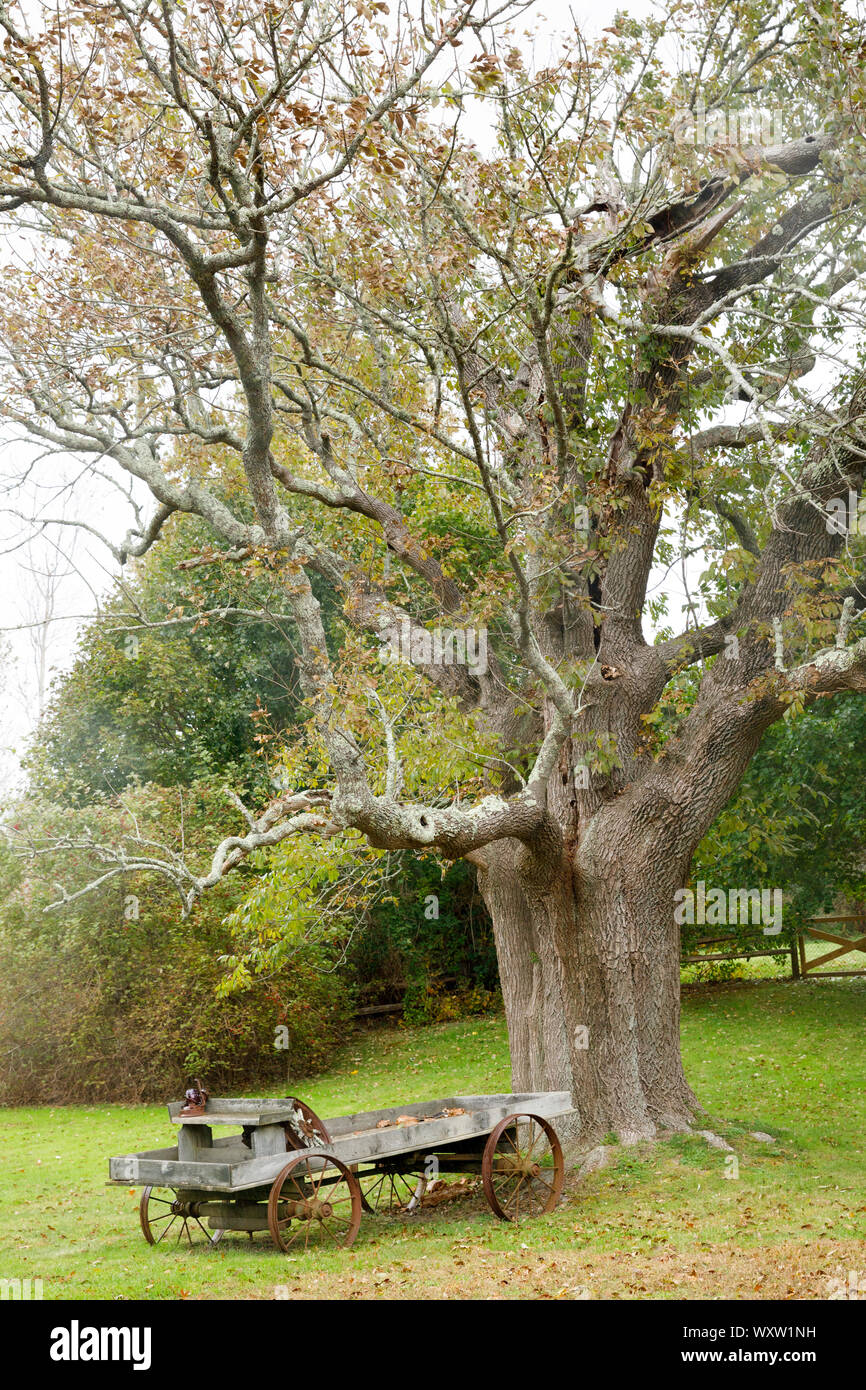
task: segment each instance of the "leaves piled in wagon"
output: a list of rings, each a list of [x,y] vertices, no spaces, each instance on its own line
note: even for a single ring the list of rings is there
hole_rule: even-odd
[[[445,1118],[449,1118],[466,1114],[466,1110],[460,1106],[455,1108],[445,1108],[433,1115],[424,1116],[404,1115],[392,1120],[386,1118],[377,1122],[376,1128],[381,1129],[396,1126],[415,1124]]]

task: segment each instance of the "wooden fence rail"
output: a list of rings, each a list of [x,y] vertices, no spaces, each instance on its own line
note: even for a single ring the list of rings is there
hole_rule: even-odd
[[[809,975],[827,977],[866,976],[866,969],[825,970],[820,967],[851,952],[866,952],[866,914],[840,914],[809,919],[808,925],[795,937],[790,947],[751,949],[737,949],[709,954],[698,950],[681,957],[681,964],[778,956],[789,956],[791,961],[791,978],[796,979]],[[806,954],[806,937],[828,942],[837,948],[809,960]],[[859,933],[855,936],[827,932],[826,924],[853,924]],[[702,938],[695,947],[721,945],[730,942],[731,937]]]
[[[680,957],[682,965],[707,961],[716,961],[746,959],[756,957],[788,956],[791,961],[792,978],[800,978],[800,960],[797,948],[797,942],[788,947],[752,949],[736,949],[726,952],[710,954],[699,952]],[[729,937],[702,938],[695,946],[721,944],[732,939]]]

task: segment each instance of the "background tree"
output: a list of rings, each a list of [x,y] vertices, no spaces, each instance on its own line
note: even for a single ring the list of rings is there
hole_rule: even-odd
[[[795,926],[811,916],[846,910],[844,900],[861,905],[866,897],[866,798],[864,794],[863,759],[866,752],[866,705],[854,694],[819,703],[796,720],[779,722],[768,734],[748,770],[735,797],[718,818],[696,853],[695,871],[709,883],[738,883],[770,888],[784,884],[790,899],[790,918]]]
[[[43,911],[56,892],[57,856],[40,854],[29,864],[11,854],[5,834],[0,841],[0,950],[5,965],[0,982],[0,1098],[3,1104],[50,1104],[100,1100],[123,1101],[159,1100],[182,1091],[191,1076],[206,1074],[212,1087],[231,1093],[253,1078],[260,1084],[294,1087],[299,1078],[325,1066],[345,1039],[353,1006],[351,987],[339,968],[351,924],[335,918],[312,938],[302,924],[277,963],[230,994],[221,989],[233,940],[227,918],[249,889],[250,876],[228,878],[202,906],[195,919],[181,920],[171,886],[158,880],[145,887],[134,871],[113,877],[63,913]],[[106,802],[84,807],[20,800],[6,825],[40,844],[49,841],[60,823],[72,838],[89,833],[119,847],[129,831],[181,847],[180,821],[187,853],[203,853],[216,830],[230,829],[231,813],[220,793],[198,783],[179,791],[150,786],[129,790],[122,805]],[[84,854],[66,865],[67,884],[73,889],[85,883],[91,871]]]
[[[130,830],[193,857],[233,824],[222,788],[230,784],[245,795],[267,797],[280,770],[273,759],[302,713],[290,635],[274,609],[274,583],[266,567],[201,563],[204,529],[194,516],[169,521],[160,544],[134,563],[81,634],[73,667],[56,681],[27,758],[28,792],[6,807],[0,834],[0,949],[6,967],[0,986],[0,1097],[5,1103],[157,1099],[202,1073],[213,1087],[246,1093],[265,1083],[296,1087],[301,1077],[325,1065],[347,1037],[354,1007],[395,1002],[414,1021],[436,1021],[497,1006],[499,999],[491,927],[467,864],[454,865],[443,881],[436,861],[369,854],[331,840],[329,853],[311,862],[299,840],[229,878],[184,922],[171,886],[135,870],[112,877],[60,913],[43,913],[62,876],[70,889],[85,885],[90,875],[87,835],[119,848]],[[6,837],[47,849],[58,826],[82,846],[71,876],[62,849],[15,862]]]
[[[862,484],[862,26],[845,5],[674,5],[658,20],[619,18],[594,44],[577,31],[545,65],[507,28],[508,12],[468,3],[381,18],[382,5],[126,4],[103,0],[28,28],[19,10],[2,9],[6,125],[0,207],[33,249],[27,269],[3,279],[4,416],[47,446],[127,472],[155,499],[112,550],[120,562],[151,547],[175,511],[199,516],[225,561],[255,559],[279,573],[296,640],[308,739],[286,755],[294,789],[243,815],[243,832],[222,840],[205,872],[139,844],[93,846],[103,876],[145,862],[179,890],[185,910],[250,855],[306,834],[473,861],[494,923],[517,1089],[568,1087],[586,1137],[615,1128],[626,1140],[689,1124],[696,1103],[680,1066],[678,938],[672,911],[698,842],[735,790],[768,727],[822,695],[866,688],[866,640],[855,640],[862,540],[831,525],[837,500]],[[702,548],[701,619],[652,641],[649,576]],[[448,665],[431,641],[431,624],[488,634],[488,662]],[[339,635],[328,633],[312,575],[325,577],[343,604]],[[770,139],[743,118],[754,96],[782,127]],[[408,663],[381,665],[381,642],[399,643]],[[683,672],[699,682],[695,699],[683,699]]]
[[[210,777],[223,777],[245,794],[266,795],[270,789],[267,750],[298,715],[301,700],[291,639],[272,577],[259,568],[200,562],[208,531],[195,517],[181,516],[140,564],[130,566],[98,616],[82,633],[76,661],[54,688],[39,734],[25,762],[32,792],[53,800],[84,804],[118,794],[136,780],[177,787]]]
[[[57,616],[57,602],[64,580],[73,570],[72,560],[47,536],[43,536],[41,546],[31,541],[27,544],[23,565],[27,595],[22,614],[27,623],[28,655],[27,669],[23,680],[19,680],[21,698],[28,705],[35,703],[38,718],[44,710],[51,678],[52,641],[55,635],[53,624]]]

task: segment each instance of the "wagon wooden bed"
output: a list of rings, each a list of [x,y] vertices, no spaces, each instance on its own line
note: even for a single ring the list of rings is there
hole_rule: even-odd
[[[564,1177],[563,1155],[551,1119],[573,1109],[567,1091],[455,1097],[322,1120],[300,1099],[209,1099],[202,1115],[181,1115],[182,1103],[168,1104],[170,1118],[179,1126],[177,1145],[109,1159],[110,1183],[143,1187],[139,1213],[143,1234],[150,1244],[216,1243],[226,1230],[268,1231],[279,1249],[288,1252],[320,1245],[349,1246],[355,1239],[363,1211],[404,1215],[420,1207],[428,1184],[452,1173],[480,1174],[487,1202],[500,1219],[517,1220],[553,1210],[561,1194]],[[241,1133],[213,1139],[216,1126],[240,1127]]]

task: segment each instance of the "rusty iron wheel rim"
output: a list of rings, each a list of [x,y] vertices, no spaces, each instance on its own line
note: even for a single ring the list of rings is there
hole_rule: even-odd
[[[268,1201],[268,1229],[277,1247],[285,1253],[307,1251],[314,1231],[316,1244],[322,1249],[334,1244],[339,1248],[348,1248],[354,1241],[359,1228],[362,1209],[361,1190],[356,1176],[346,1164],[331,1155],[312,1155],[304,1151],[296,1154],[273,1182]],[[322,1160],[322,1167],[312,1167],[315,1160]]]
[[[225,1233],[222,1229],[210,1231],[203,1225],[194,1203],[183,1202],[180,1198],[176,1189],[158,1189],[158,1193],[171,1192],[171,1197],[154,1194],[155,1190],[152,1184],[143,1189],[139,1204],[139,1216],[142,1232],[146,1241],[153,1246],[163,1244],[177,1248],[186,1242],[191,1249],[203,1237],[207,1246],[214,1247]]]
[[[427,1186],[427,1177],[416,1170],[389,1168],[358,1176],[363,1210],[374,1215],[389,1215],[410,1214],[418,1209]]]
[[[288,1121],[283,1124],[286,1136],[286,1152],[301,1151],[331,1143],[331,1137],[324,1123],[312,1109],[304,1102],[296,1097],[291,1097],[292,1101],[296,1109],[300,1111],[304,1121],[311,1131],[315,1131],[322,1138],[316,1138],[315,1143],[305,1142],[303,1136],[298,1134],[293,1125]]]
[[[563,1188],[565,1171],[561,1146],[555,1131],[548,1121],[536,1115],[523,1113],[507,1116],[494,1127],[486,1143],[482,1160],[482,1182],[486,1198],[491,1208],[500,1219],[514,1221],[551,1212],[555,1209]],[[529,1134],[521,1138],[518,1131],[529,1126]],[[503,1136],[507,1141],[503,1148],[498,1147]],[[514,1127],[514,1136],[507,1132]]]

